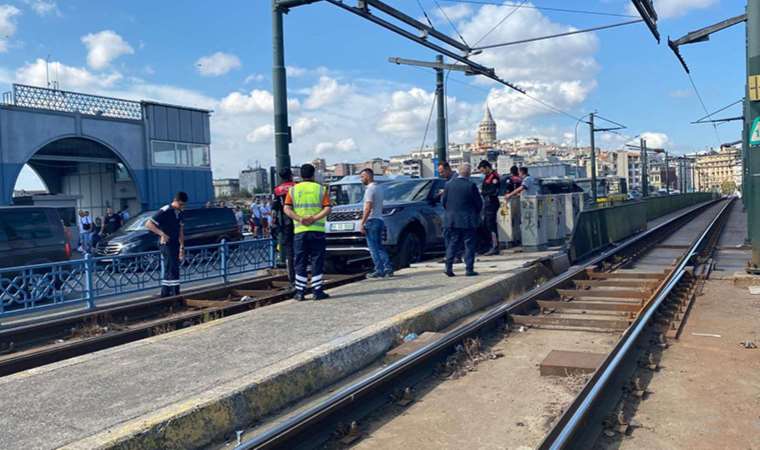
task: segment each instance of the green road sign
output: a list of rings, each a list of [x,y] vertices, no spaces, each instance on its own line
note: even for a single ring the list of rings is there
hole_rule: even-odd
[[[750,145],[760,145],[760,117],[754,118],[754,120],[750,129],[749,142]]]

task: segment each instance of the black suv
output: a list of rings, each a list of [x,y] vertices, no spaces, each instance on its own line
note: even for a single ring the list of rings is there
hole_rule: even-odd
[[[0,207],[0,268],[49,263],[68,260],[71,255],[71,248],[65,233],[62,221],[56,209],[51,207],[19,206]]]
[[[218,243],[223,240],[232,241],[242,240],[242,234],[237,225],[233,210],[228,208],[202,208],[185,210],[184,229],[186,247]],[[110,256],[144,252],[158,250],[159,246],[158,237],[144,227],[156,211],[149,211],[141,214],[131,219],[117,231],[99,242],[95,251],[96,256]]]

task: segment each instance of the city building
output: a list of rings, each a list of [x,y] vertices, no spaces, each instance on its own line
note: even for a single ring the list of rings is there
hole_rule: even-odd
[[[621,151],[614,152],[615,158],[614,157],[615,174],[626,179],[628,189],[632,190],[641,191],[642,187],[642,172],[641,155],[639,151],[619,150]]]
[[[215,198],[226,198],[238,196],[240,193],[240,183],[238,179],[232,178],[225,178],[223,179],[214,179],[213,184],[214,194]]]
[[[475,142],[475,151],[478,153],[484,153],[488,150],[494,148],[497,139],[497,133],[496,124],[490,112],[490,108],[486,105],[483,118],[479,125]]]
[[[340,163],[337,163],[334,165],[333,172],[336,177],[342,177],[354,174],[353,168],[353,164],[344,162]]]
[[[266,169],[259,167],[253,168],[249,167],[243,170],[239,174],[239,187],[241,192],[244,191],[251,194],[270,192],[269,174]]]
[[[695,183],[698,191],[721,191],[721,186],[725,183],[733,182],[736,189],[741,190],[742,180],[742,162],[740,149],[732,146],[724,146],[717,152],[711,152],[707,154],[697,155],[695,165]]]

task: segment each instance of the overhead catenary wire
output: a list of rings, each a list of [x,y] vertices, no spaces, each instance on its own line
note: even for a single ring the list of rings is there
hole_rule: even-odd
[[[704,111],[708,115],[710,114],[696,85],[691,74],[692,73],[687,73],[690,83]],[[715,134],[717,145],[719,148],[721,144],[721,140],[717,126],[713,122],[713,127]]]
[[[433,101],[429,113],[425,128],[422,141],[420,147],[420,152],[422,152],[424,148],[427,136],[432,118],[433,112],[435,108],[437,99],[437,92],[433,97]]]
[[[638,18],[639,16],[635,15],[588,10],[561,8],[530,5],[525,5],[521,8],[565,13],[580,14],[629,18]],[[518,5],[515,3],[479,0],[440,0],[445,2],[466,4],[481,5],[506,6],[514,6]]]
[[[481,42],[494,31],[502,25],[523,6],[529,0],[523,0],[521,3],[513,7],[513,9],[506,14],[499,22],[488,31],[479,39],[472,46],[477,46]]]
[[[433,0],[436,5],[439,9],[444,18],[446,19],[451,26],[454,31],[459,37],[462,42],[467,46],[469,47],[469,45],[461,33],[460,33],[455,24],[449,17],[447,13],[445,11],[441,6],[437,0]]]
[[[740,99],[736,101],[711,113],[708,114],[698,119],[693,123],[696,123],[702,121],[730,108],[738,104],[742,103],[745,99]]]
[[[427,13],[421,2],[421,0],[417,0],[417,3],[423,15],[431,28],[434,28],[434,26]]]

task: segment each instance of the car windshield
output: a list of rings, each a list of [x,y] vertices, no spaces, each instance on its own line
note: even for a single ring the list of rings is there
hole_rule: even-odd
[[[145,225],[152,216],[155,213],[151,211],[143,213],[131,219],[125,224],[124,229],[127,231],[137,231],[146,230]]]
[[[343,205],[359,203],[361,202],[365,191],[365,186],[360,183],[355,183],[351,184],[335,184],[330,186],[330,192],[331,202],[335,205]]]
[[[419,181],[410,181],[394,182],[383,185],[384,202],[417,201],[427,198],[430,182],[427,180],[421,180]]]

